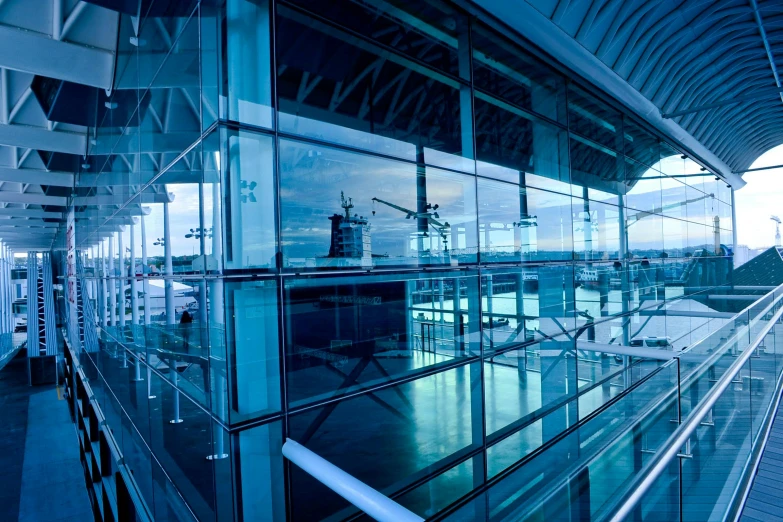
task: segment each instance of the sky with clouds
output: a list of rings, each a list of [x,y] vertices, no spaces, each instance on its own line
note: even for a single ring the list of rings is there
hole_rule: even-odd
[[[756,172],[750,172],[742,175],[748,185],[735,192],[735,198],[737,226],[737,240],[739,245],[746,245],[752,248],[768,247],[774,245],[775,235],[775,224],[770,218],[773,214],[783,218],[783,168],[778,168]],[[762,155],[749,168],[756,168],[777,165],[783,165],[783,146],[779,146]]]

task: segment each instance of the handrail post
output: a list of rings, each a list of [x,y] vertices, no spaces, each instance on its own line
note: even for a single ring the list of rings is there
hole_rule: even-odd
[[[700,403],[691,409],[687,420],[676,429],[633,482],[628,487],[623,494],[624,498],[618,503],[618,507],[609,519],[612,522],[620,522],[625,520],[636,508],[642,498],[676,457],[682,457],[690,454],[690,438],[701,423],[708,416],[712,417],[712,410],[716,403],[730,387],[758,346],[775,325],[783,316],[783,308],[778,308],[771,319],[743,351],[739,353],[735,361],[708,392]],[[767,309],[775,310],[777,302],[773,302]],[[680,509],[682,509],[682,492],[680,498]],[[679,453],[684,446],[685,454]]]
[[[180,401],[179,392],[177,387],[178,377],[178,373],[175,359],[171,358],[169,363],[170,365],[170,377],[172,382],[174,418],[168,422],[171,424],[176,424],[184,422],[180,417]]]

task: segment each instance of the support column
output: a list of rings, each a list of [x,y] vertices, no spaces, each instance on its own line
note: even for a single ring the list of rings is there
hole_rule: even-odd
[[[627,224],[625,216],[624,197],[620,194],[618,211],[619,213],[620,232],[619,253],[621,265],[621,272],[620,276],[621,280],[621,296],[623,319],[622,337],[623,341],[623,345],[630,346],[630,317],[626,317],[629,311],[630,289],[628,277],[628,256],[627,233]]]
[[[126,324],[125,309],[125,295],[126,271],[124,261],[124,245],[123,238],[124,226],[121,226],[118,235],[118,246],[119,254],[118,258],[119,266],[119,290],[118,294],[119,308],[118,312],[119,320],[119,326],[124,329]]]
[[[147,244],[145,222],[145,217],[143,213],[140,218],[141,222],[141,239],[142,261],[143,300],[144,312],[144,325],[149,326],[151,322],[151,314],[149,276],[147,273],[148,260],[147,255]]]
[[[135,223],[133,220],[130,225],[130,266],[129,266],[131,302],[132,316],[132,327],[135,328],[139,323],[138,297],[136,271],[135,272],[136,258]]]
[[[9,327],[8,319],[11,317],[11,311],[8,305],[8,296],[9,294],[7,290],[8,281],[7,274],[7,247],[0,241],[0,314],[2,314],[2,322],[0,322],[0,335],[3,335],[13,331]]]
[[[173,275],[173,269],[171,247],[171,243],[170,224],[168,202],[163,202],[164,226],[164,274],[166,277],[164,281],[165,297],[165,305],[166,325],[172,325],[176,324],[174,300],[173,281],[171,278]]]
[[[107,279],[105,248],[105,241],[101,240],[99,244],[100,268],[100,291],[99,314],[102,328],[108,326],[107,307]]]
[[[222,277],[223,263],[221,218],[222,214],[220,188],[219,183],[212,183],[212,255],[216,261],[217,278],[210,281],[209,286],[209,310],[210,354],[225,360],[227,356],[225,346],[224,284]]]
[[[114,262],[114,232],[109,236],[108,253],[108,263],[109,279],[108,281],[110,302],[109,319],[110,325],[114,328],[117,324],[117,293],[116,276]]]
[[[10,311],[7,305],[7,299],[8,293],[6,289],[7,280],[6,271],[7,266],[6,247],[0,240],[0,314],[2,314],[2,322],[0,322],[0,336],[9,332],[8,319],[10,315]]]
[[[629,268],[628,261],[628,242],[627,231],[628,225],[625,215],[624,199],[623,195],[619,195],[619,205],[618,210],[619,214],[620,232],[619,252],[620,260],[621,295],[622,317],[621,321],[622,327],[622,344],[626,346],[630,346],[630,330],[631,318],[629,315],[630,288],[628,274]],[[630,356],[623,356],[623,382],[626,389],[630,383],[628,372],[628,368],[630,365]]]
[[[92,294],[91,297],[94,301],[92,318],[93,326],[99,321],[97,314],[97,309],[100,303],[99,298],[98,271],[97,257],[98,255],[98,246],[96,245],[90,248],[91,259],[92,275],[90,279],[90,285]]]
[[[592,243],[592,220],[590,214],[590,208],[588,196],[590,195],[587,187],[583,187],[583,192],[582,196],[583,200],[583,211],[585,215],[583,220],[584,232],[583,236],[584,240],[585,259],[588,267],[591,266],[592,252],[593,248]]]

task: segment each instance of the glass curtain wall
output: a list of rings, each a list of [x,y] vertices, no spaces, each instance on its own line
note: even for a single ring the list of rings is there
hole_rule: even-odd
[[[296,441],[422,516],[431,516],[579,422],[655,367],[656,363],[614,356],[610,344],[680,350],[723,325],[727,304],[707,299],[731,283],[732,247],[731,189],[682,153],[495,30],[446,1],[387,1],[235,0],[173,3],[155,0],[138,20],[123,15],[114,91],[92,132],[90,154],[80,173],[74,205],[82,283],[92,307],[84,307],[85,338],[80,359],[133,474],[148,512],[160,520],[339,520],[357,515],[356,509],[280,455],[286,437]]]

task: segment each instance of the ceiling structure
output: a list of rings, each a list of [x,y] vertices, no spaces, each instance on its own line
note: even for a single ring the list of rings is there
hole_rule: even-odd
[[[741,175],[760,154],[783,142],[783,90],[776,60],[783,52],[783,0],[691,0],[662,2],[635,0],[472,0],[477,5],[521,34],[566,66],[619,101],[647,122],[694,154],[695,158],[737,188],[743,186]],[[198,78],[187,79],[194,57],[182,52],[182,70],[170,81],[164,78],[150,92],[148,116],[140,128],[154,138],[147,152],[135,155],[132,147],[106,147],[84,126],[49,121],[31,86],[37,76],[105,89],[133,88],[122,83],[136,72],[123,75],[123,59],[117,55],[120,28],[120,14],[81,0],[0,0],[0,239],[15,250],[48,249],[54,244],[71,196],[76,196],[76,219],[96,219],[102,226],[96,240],[144,212],[141,204],[170,200],[164,184],[192,178],[189,174],[201,170],[201,156],[194,151],[153,185],[145,187],[129,184],[131,171],[145,180],[168,164],[200,132]],[[82,156],[89,150],[100,158],[89,158],[73,169],[56,169],[46,160],[54,153]],[[177,27],[156,19],[154,40],[170,45]],[[127,166],[99,176],[97,166],[108,162]],[[134,207],[125,205],[129,197],[143,188],[145,198]],[[78,170],[84,170],[77,188],[74,183]]]
[[[191,69],[178,73],[176,82],[158,81],[148,94],[147,122],[138,122],[149,140],[145,145],[146,154],[138,154],[138,132],[110,126],[98,129],[50,120],[35,91],[34,79],[53,79],[96,88],[107,93],[130,89],[128,99],[136,103],[136,60],[117,53],[119,38],[125,38],[137,28],[132,20],[104,7],[80,0],[0,0],[0,240],[15,251],[42,250],[64,245],[65,225],[68,199],[74,197],[76,223],[90,220],[90,245],[129,224],[150,210],[142,205],[172,201],[173,195],[166,190],[165,182],[192,181],[194,172],[202,173],[200,157],[195,150],[153,184],[146,183],[191,144],[200,133],[197,66],[194,80],[190,79],[196,46],[183,38],[182,63]],[[164,57],[183,22],[181,18],[167,23],[157,18],[149,30],[150,52]],[[144,193],[131,204],[126,203],[139,191]]]
[[[779,0],[674,0],[663,2],[643,0],[474,0],[477,4],[589,81],[602,87],[652,125],[684,145],[738,189],[744,184],[738,177],[763,153],[783,142],[783,97],[778,57],[783,56],[783,3]]]

